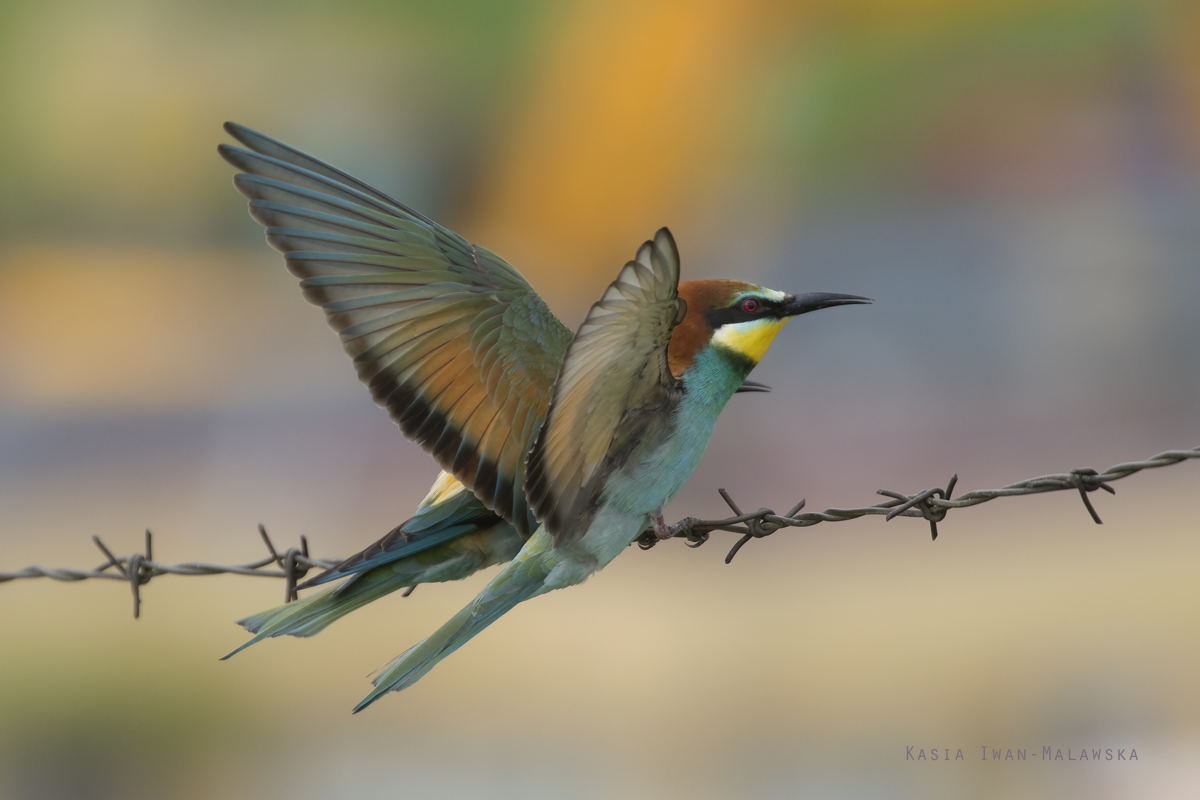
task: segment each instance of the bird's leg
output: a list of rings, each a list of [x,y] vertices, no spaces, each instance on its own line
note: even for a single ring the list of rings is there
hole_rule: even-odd
[[[671,538],[673,534],[665,521],[661,511],[657,515],[653,517],[653,523],[655,534],[659,540],[665,540]]]

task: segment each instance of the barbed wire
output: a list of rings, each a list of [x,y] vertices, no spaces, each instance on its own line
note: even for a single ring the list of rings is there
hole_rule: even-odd
[[[937,523],[942,521],[950,509],[974,506],[1002,497],[1020,496],[1076,489],[1095,524],[1103,523],[1088,497],[1088,493],[1100,488],[1113,495],[1116,491],[1108,484],[1144,470],[1164,467],[1200,457],[1200,447],[1187,450],[1168,450],[1144,460],[1117,464],[1102,472],[1087,468],[1037,477],[992,490],[974,490],[952,499],[952,493],[959,477],[953,474],[945,487],[932,487],[911,496],[881,488],[876,493],[893,499],[875,505],[855,508],[829,508],[822,512],[799,513],[806,503],[802,498],[786,515],[777,515],[767,507],[752,513],[744,513],[724,489],[717,490],[736,516],[721,520],[701,520],[689,517],[668,528],[665,538],[684,537],[690,547],[698,547],[707,541],[709,532],[719,530],[742,534],[742,538],[732,547],[725,560],[728,565],[742,547],[752,539],[766,537],[785,527],[808,527],[824,522],[840,522],[870,515],[884,515],[887,522],[899,516],[922,517],[929,522],[933,541],[938,537]],[[651,531],[642,534],[636,541],[644,550],[653,547],[660,539]]]
[[[724,531],[742,535],[724,559],[727,565],[750,540],[765,538],[782,529],[810,527],[823,522],[841,522],[872,515],[884,515],[886,522],[900,516],[922,518],[929,522],[933,541],[938,538],[938,525],[951,509],[970,507],[999,498],[1077,489],[1088,514],[1096,524],[1103,524],[1087,494],[1098,489],[1116,494],[1109,484],[1146,469],[1161,468],[1200,457],[1200,447],[1187,450],[1168,450],[1141,461],[1119,463],[1102,472],[1087,468],[1037,477],[992,490],[973,490],[953,499],[952,494],[959,476],[953,475],[944,487],[933,487],[911,495],[884,489],[876,493],[891,498],[876,505],[801,513],[806,501],[801,499],[787,514],[778,515],[769,507],[745,514],[725,489],[717,490],[735,515],[726,519],[708,520],[688,517],[667,528],[661,537],[653,530],[646,531],[634,541],[641,549],[649,549],[665,539],[682,538],[692,549],[708,542],[712,531]],[[270,555],[258,561],[229,566],[197,562],[167,565],[152,560],[152,532],[146,531],[145,552],[117,558],[97,535],[91,538],[108,560],[92,570],[31,566],[17,572],[0,572],[0,583],[21,579],[44,578],[67,582],[97,579],[128,581],[132,589],[135,619],[140,616],[140,587],[159,575],[199,575],[232,574],[285,579],[285,603],[297,599],[296,584],[313,568],[328,569],[338,565],[345,559],[318,559],[310,556],[306,537],[300,536],[300,547],[278,553],[263,525],[257,527]]]
[[[91,570],[81,570],[66,568],[48,568],[35,565],[16,572],[0,572],[0,583],[21,579],[44,578],[67,582],[95,579],[119,580],[129,582],[132,588],[135,619],[140,616],[140,588],[156,576],[167,574],[196,576],[201,575],[232,574],[285,579],[285,603],[297,599],[296,583],[313,568],[327,569],[341,564],[344,559],[316,559],[309,555],[307,537],[300,536],[301,548],[290,548],[280,555],[274,546],[264,526],[259,524],[258,531],[271,555],[261,560],[239,565],[221,565],[199,562],[190,562],[172,565],[155,562],[152,558],[152,531],[145,531],[145,552],[122,557],[115,557],[99,536],[93,536],[92,541],[108,559],[105,563]],[[279,565],[279,570],[268,569],[272,565]]]

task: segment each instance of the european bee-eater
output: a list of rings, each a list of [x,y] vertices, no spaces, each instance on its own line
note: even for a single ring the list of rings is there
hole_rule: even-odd
[[[611,561],[649,527],[666,537],[663,509],[689,477],[704,452],[717,417],[734,392],[763,388],[745,380],[780,330],[794,316],[827,307],[871,302],[865,297],[826,293],[791,295],[736,280],[679,281],[679,255],[666,227],[641,246],[572,336],[513,266],[397,201],[319,160],[239,125],[226,124],[226,131],[250,150],[222,145],[219,152],[241,171],[234,183],[250,200],[250,210],[301,285],[306,299],[322,307],[377,403],[385,407],[404,433],[432,454],[445,471],[411,519],[348,561],[308,582],[311,586],[349,576],[338,588],[241,620],[257,641],[274,635],[313,635],[340,616],[397,588],[461,578],[491,564],[509,562],[478,596],[440,629],[383,668],[357,712],[388,691],[400,691],[518,603],[552,590],[578,584]]]

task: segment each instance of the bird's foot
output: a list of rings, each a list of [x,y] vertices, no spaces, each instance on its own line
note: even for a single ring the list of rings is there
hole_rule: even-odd
[[[665,522],[664,517],[660,514],[653,518],[654,529],[656,537],[660,540],[665,540],[671,538],[673,534],[669,527]]]

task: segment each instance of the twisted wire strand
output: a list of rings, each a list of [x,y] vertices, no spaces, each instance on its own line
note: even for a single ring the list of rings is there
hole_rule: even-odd
[[[201,575],[230,574],[275,578],[287,578],[286,572],[264,568],[276,562],[272,557],[261,561],[238,565],[220,565],[203,562],[189,562],[172,565],[142,560],[141,565],[145,576],[150,578],[165,574],[194,576]],[[131,578],[124,574],[103,571],[113,565],[109,563],[91,570],[45,567],[34,565],[12,572],[0,572],[0,583],[14,580],[30,578],[48,578],[59,581],[70,582],[92,579],[108,579],[128,582]],[[326,569],[341,563],[341,559],[300,558],[295,561],[300,571],[315,568]],[[129,563],[129,557],[121,557],[117,560],[123,565]]]
[[[140,617],[141,597],[139,589],[153,578],[163,574],[195,576],[199,575],[232,574],[286,579],[285,603],[297,599],[296,583],[313,568],[327,569],[341,563],[344,559],[316,559],[309,556],[307,540],[302,535],[300,548],[290,548],[281,554],[276,549],[263,525],[258,525],[258,532],[271,555],[260,560],[239,565],[222,565],[200,562],[189,562],[172,565],[159,563],[152,559],[152,531],[146,530],[145,553],[119,557],[114,555],[98,536],[92,536],[93,542],[108,559],[105,563],[91,570],[81,570],[66,568],[50,568],[34,565],[15,572],[0,572],[0,583],[21,579],[46,578],[66,582],[99,579],[124,581],[132,586],[134,618]],[[279,565],[279,570],[267,569],[272,564]]]
[[[824,522],[839,522],[880,514],[890,520],[898,516],[923,518],[929,522],[933,539],[938,537],[937,525],[950,510],[978,505],[998,498],[1076,490],[1095,523],[1102,523],[1087,494],[1097,489],[1116,494],[1109,484],[1146,469],[1162,468],[1200,457],[1200,447],[1187,450],[1168,450],[1141,461],[1118,463],[1101,472],[1089,469],[1040,476],[995,489],[971,490],[954,499],[952,495],[958,476],[954,475],[945,487],[933,487],[912,495],[880,489],[878,493],[891,499],[869,506],[803,512],[803,500],[782,516],[767,507],[745,514],[725,489],[718,490],[735,515],[718,521],[689,517],[669,527],[665,538],[684,538],[692,548],[706,543],[712,531],[726,531],[742,535],[725,558],[727,564],[749,540],[764,538],[781,529],[810,527]],[[141,600],[138,588],[159,575],[202,575],[229,574],[286,579],[286,601],[296,600],[296,582],[313,568],[326,569],[339,565],[343,559],[319,559],[309,556],[306,538],[301,537],[301,547],[278,553],[262,525],[258,529],[270,555],[260,560],[238,565],[222,565],[193,561],[169,566],[151,559],[151,532],[146,531],[146,553],[117,557],[95,535],[92,540],[107,558],[106,563],[91,570],[30,566],[15,572],[0,572],[0,583],[22,579],[43,578],[67,582],[97,579],[126,581],[132,586],[135,618],[139,613]],[[662,539],[649,529],[635,541],[643,550],[654,546]]]
[[[943,520],[950,509],[974,506],[1002,497],[1020,496],[1077,489],[1088,512],[1097,524],[1102,523],[1086,494],[1099,488],[1115,495],[1115,490],[1108,484],[1146,469],[1161,468],[1200,457],[1200,446],[1187,450],[1168,450],[1144,460],[1116,464],[1101,473],[1091,469],[1077,469],[1070,472],[1040,476],[995,489],[973,490],[955,498],[951,497],[958,475],[953,476],[944,488],[936,487],[911,495],[885,490],[877,492],[892,499],[873,505],[854,508],[829,508],[823,511],[801,512],[805,502],[801,500],[787,515],[779,515],[766,507],[752,513],[743,513],[725,490],[718,490],[736,516],[720,520],[702,520],[689,517],[670,527],[667,538],[684,537],[693,548],[707,542],[709,532],[719,530],[742,534],[743,538],[732,548],[725,561],[729,563],[741,547],[753,538],[763,538],[785,527],[808,527],[825,522],[841,522],[871,515],[881,515],[890,520],[898,516],[921,517],[929,521],[933,540],[938,537],[937,523]],[[644,549],[654,546],[658,538],[644,533],[636,542]]]

